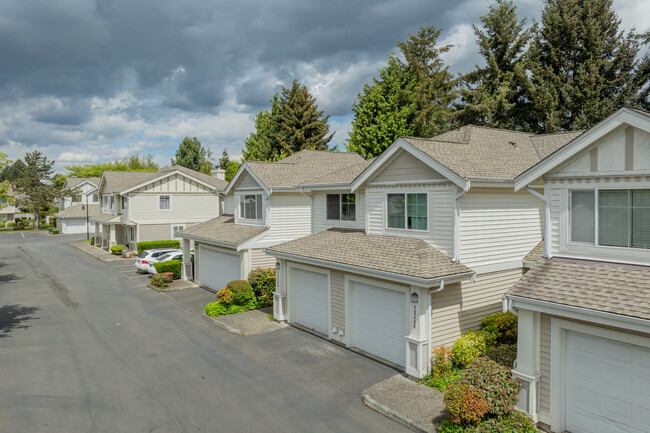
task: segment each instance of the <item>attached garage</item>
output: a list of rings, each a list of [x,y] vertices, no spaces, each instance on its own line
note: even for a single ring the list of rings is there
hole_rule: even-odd
[[[200,266],[199,276],[200,284],[213,290],[219,290],[224,287],[229,281],[241,279],[241,254],[234,252],[229,252],[220,249],[216,249],[201,245],[199,250]]]
[[[86,220],[77,218],[67,218],[63,220],[63,233],[68,234],[73,234],[86,233]],[[94,225],[91,225],[90,233],[94,233]]]
[[[404,292],[355,281],[351,281],[353,312],[354,331],[353,343],[354,347],[404,367],[406,363],[406,342],[405,337],[408,332],[406,318],[406,296]]]
[[[573,331],[566,331],[565,372],[565,430],[574,433],[636,433],[647,432],[650,425],[650,348],[631,344]]]
[[[329,297],[329,276],[327,272],[322,272],[297,267],[291,269],[292,278],[293,300],[293,315],[292,322],[301,325],[325,335],[329,335],[329,310],[330,306]]]

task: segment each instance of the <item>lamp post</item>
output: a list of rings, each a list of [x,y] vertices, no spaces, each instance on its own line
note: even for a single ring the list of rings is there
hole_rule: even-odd
[[[86,209],[86,224],[87,240],[89,240],[89,215],[88,202],[88,198],[86,194],[86,202],[85,207],[82,203],[82,210]]]

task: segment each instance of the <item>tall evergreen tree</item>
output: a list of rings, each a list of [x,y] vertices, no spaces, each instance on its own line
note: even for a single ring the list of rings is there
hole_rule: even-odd
[[[175,157],[171,161],[172,165],[180,165],[205,174],[210,174],[213,167],[211,160],[212,154],[210,150],[203,146],[199,140],[195,137],[185,137],[180,144],[176,152]]]
[[[489,7],[488,14],[479,17],[483,27],[473,26],[480,52],[486,63],[483,67],[477,66],[475,70],[464,75],[459,79],[461,102],[455,104],[456,110],[453,116],[459,125],[473,124],[508,129],[522,129],[526,127],[530,109],[529,103],[524,96],[528,83],[524,54],[534,29],[526,28],[526,19],[518,20],[515,4],[510,0],[496,0]]]
[[[226,170],[231,162],[229,155],[227,151],[228,150],[223,150],[222,155],[222,157],[218,160],[218,164],[220,169]]]
[[[40,215],[41,209],[50,206],[55,197],[60,197],[71,192],[69,191],[58,191],[50,181],[50,177],[54,161],[50,161],[38,151],[25,154],[25,168],[21,177],[15,179],[12,183],[15,193],[17,204],[30,210],[34,213],[38,229],[40,226]]]
[[[547,132],[588,128],[625,104],[638,104],[641,87],[637,74],[641,65],[637,58],[640,48],[640,38],[631,33],[625,34],[619,30],[620,20],[613,9],[612,0],[546,0],[542,15],[541,25],[535,35],[528,54],[530,71],[532,77],[528,97],[532,101],[533,117],[530,128]]]
[[[288,156],[296,152],[307,149],[318,150],[329,150],[328,144],[335,133],[329,134],[329,116],[323,116],[323,111],[318,109],[315,99],[305,86],[301,85],[297,80],[293,80],[290,88],[283,87],[279,102],[278,115],[271,118],[276,133],[275,138],[278,144],[278,148]]]
[[[456,99],[455,80],[442,60],[441,55],[449,51],[452,45],[439,46],[438,41],[441,31],[433,26],[424,26],[414,35],[410,35],[408,41],[398,42],[398,46],[405,59],[407,70],[414,75],[416,81],[414,99],[414,105],[415,115],[412,126],[415,135],[419,137],[430,137],[445,131],[449,128],[450,116],[452,112],[452,102]]]
[[[243,152],[243,156],[245,160],[267,161],[272,161],[277,159],[281,153],[277,138],[278,131],[275,119],[278,117],[280,109],[280,102],[278,93],[276,93],[271,100],[271,110],[261,110],[256,117],[255,121],[254,130],[245,141],[245,148]]]
[[[386,66],[379,70],[379,78],[373,78],[372,85],[366,83],[354,103],[353,108],[354,118],[352,122],[352,128],[346,146],[349,151],[358,153],[365,158],[371,158],[379,155],[400,136],[410,136],[414,134],[412,126],[415,112],[412,105],[415,83],[414,75],[408,71],[396,57],[391,55]]]

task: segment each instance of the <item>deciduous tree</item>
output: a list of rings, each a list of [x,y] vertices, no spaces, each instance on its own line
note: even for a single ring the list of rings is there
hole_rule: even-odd
[[[30,210],[35,216],[37,228],[40,228],[40,215],[41,209],[49,207],[55,197],[63,197],[67,192],[57,190],[50,180],[54,161],[48,161],[47,158],[38,151],[25,154],[25,169],[21,177],[13,181],[12,184],[15,193],[17,204]]]

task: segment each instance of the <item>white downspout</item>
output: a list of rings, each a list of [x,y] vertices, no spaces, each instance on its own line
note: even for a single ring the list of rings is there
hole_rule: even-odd
[[[431,372],[431,365],[432,343],[431,323],[432,317],[432,308],[431,295],[435,293],[439,292],[443,290],[445,285],[444,280],[441,280],[438,288],[434,290],[430,290],[428,293],[427,308],[427,324],[428,324],[427,328],[428,350],[428,369],[427,371]]]
[[[546,197],[544,195],[540,194],[529,187],[525,187],[527,191],[536,197],[544,201],[545,205],[545,213],[544,236],[544,257],[548,259],[552,258],[550,251],[550,200]]]
[[[457,235],[458,227],[457,204],[457,200],[468,191],[464,190],[458,194],[454,197],[452,205],[453,217],[452,240],[452,260],[456,263],[458,260],[458,233]]]

